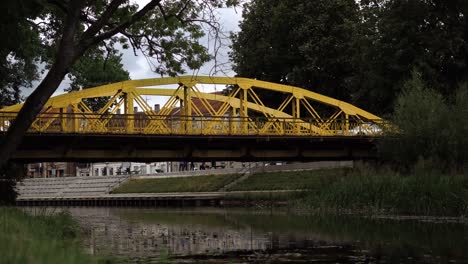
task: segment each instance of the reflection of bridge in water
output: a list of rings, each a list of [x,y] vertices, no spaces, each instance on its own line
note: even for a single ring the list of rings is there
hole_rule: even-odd
[[[127,81],[83,90],[51,98],[30,128],[14,159],[21,161],[114,160],[273,160],[356,159],[373,157],[373,140],[380,134],[382,119],[350,104],[300,88],[242,78],[214,77],[177,77]],[[0,131],[6,131],[22,105],[14,105],[0,110]],[[148,96],[163,96],[167,98],[166,104],[159,109],[151,107],[143,97]],[[223,93],[205,93],[201,91],[204,85],[214,85],[227,86]],[[261,100],[265,89],[274,100]],[[104,101],[99,109],[93,109],[97,100]]]

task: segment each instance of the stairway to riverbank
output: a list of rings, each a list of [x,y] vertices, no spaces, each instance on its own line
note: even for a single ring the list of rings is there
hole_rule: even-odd
[[[129,178],[129,174],[125,176],[99,177],[74,177],[52,178],[37,178],[25,179],[17,184],[16,188],[18,193],[18,199],[27,198],[58,198],[91,196],[95,196],[108,194],[111,190],[122,182]]]
[[[159,179],[166,178],[193,177],[209,175],[238,174],[242,169],[214,169],[212,170],[185,171],[147,175],[132,175],[116,176],[82,177],[43,178],[29,178],[17,183],[16,187],[18,194],[18,199],[30,199],[61,198],[76,198],[93,197],[107,195],[115,188],[128,179],[146,179],[157,178]]]

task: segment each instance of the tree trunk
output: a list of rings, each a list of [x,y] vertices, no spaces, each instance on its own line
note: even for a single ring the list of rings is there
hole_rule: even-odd
[[[75,60],[76,56],[73,52],[62,52],[57,58],[57,60],[51,68],[46,77],[27,99],[8,131],[0,147],[0,168],[4,168],[5,166],[12,157],[15,151],[19,146],[25,134],[38,114],[39,114],[50,97],[59,86],[71,66]]]
[[[67,16],[63,31],[62,36],[55,60],[49,72],[41,83],[27,99],[11,126],[8,130],[6,136],[0,146],[0,169],[4,168],[12,157],[32,123],[50,97],[59,86],[65,76],[68,72],[70,68],[80,55],[82,55],[86,49],[83,47],[77,47],[74,42],[76,30],[79,25],[79,17],[84,0],[74,0],[69,2]]]

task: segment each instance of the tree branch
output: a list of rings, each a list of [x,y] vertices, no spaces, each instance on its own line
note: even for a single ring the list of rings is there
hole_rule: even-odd
[[[131,18],[110,30],[98,35],[94,37],[87,43],[85,44],[92,45],[98,43],[104,40],[105,39],[109,38],[118,33],[122,31],[141,19],[143,17],[150,11],[154,9],[160,2],[162,0],[153,0],[150,2],[140,10],[134,14]]]
[[[113,0],[106,9],[97,21],[94,22],[83,34],[82,39],[86,39],[91,38],[103,28],[105,24],[106,24],[117,9],[125,0]]]
[[[133,35],[123,30],[118,33],[120,33],[126,37],[129,40],[130,44],[131,45],[135,56],[137,56],[137,49],[141,48],[140,47],[140,44],[138,43],[136,39],[139,38],[143,37],[143,35]]]
[[[187,9],[188,5],[190,2],[190,0],[187,0],[184,5],[179,11],[176,15],[176,17],[180,19],[181,16],[183,12]]]

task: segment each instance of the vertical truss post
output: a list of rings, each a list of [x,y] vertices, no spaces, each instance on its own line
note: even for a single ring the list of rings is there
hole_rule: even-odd
[[[191,87],[187,85],[184,84],[183,89],[183,94],[184,100],[183,111],[185,127],[185,133],[187,134],[191,134],[192,126],[192,121],[191,123],[192,115],[192,104],[191,91]]]
[[[179,123],[176,127],[176,131],[177,133],[181,133],[186,131],[185,122],[185,105],[186,103],[183,98],[179,98],[180,105],[179,118]]]
[[[345,114],[345,126],[344,130],[345,128],[345,133],[343,134],[348,135],[349,135],[349,116],[346,112]]]
[[[61,132],[62,132],[66,133],[67,131],[67,120],[65,115],[64,114],[64,108],[60,108],[60,116]]]
[[[236,122],[234,122],[237,118],[237,113],[236,108],[232,107],[230,112],[229,115],[229,135],[234,135],[236,132]]]
[[[294,98],[292,101],[292,115],[294,119],[293,122],[296,135],[298,135],[300,132],[300,123],[299,125],[300,119],[300,98],[298,97],[294,97]]]
[[[127,132],[129,133],[133,133],[134,131],[134,99],[132,93],[124,93],[124,101],[125,107],[124,111],[126,116],[127,122]]]
[[[79,115],[78,110],[79,112],[78,105],[73,105],[72,108],[72,116],[73,128],[73,132],[77,133],[78,131],[79,133]]]
[[[299,119],[300,117],[300,98],[295,97],[293,101],[292,100],[292,105],[293,109],[292,114],[294,118]]]
[[[247,135],[248,133],[248,88],[244,87],[240,87],[242,90],[240,94],[240,117],[242,125],[241,133]]]

